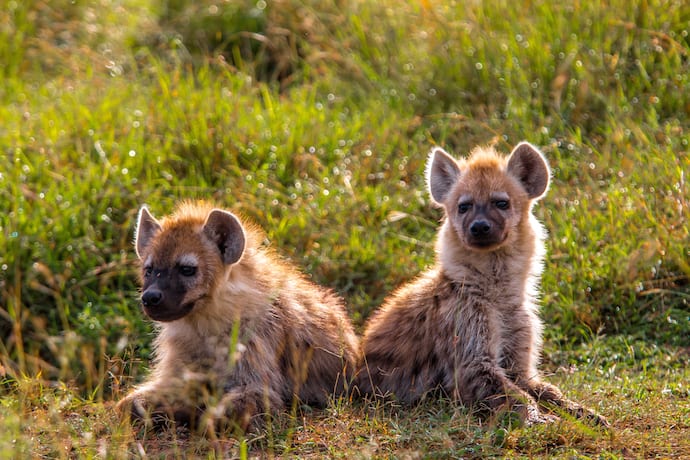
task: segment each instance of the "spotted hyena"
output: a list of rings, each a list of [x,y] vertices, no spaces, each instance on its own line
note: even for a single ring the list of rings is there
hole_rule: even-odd
[[[185,202],[171,215],[159,221],[144,206],[139,213],[136,235],[136,252],[141,262],[142,302],[143,312],[157,324],[154,364],[149,378],[117,404],[121,411],[146,420],[172,420],[205,428],[228,422],[243,429],[256,426],[263,414],[282,410],[295,399],[307,404],[324,405],[332,395],[342,394],[346,390],[359,354],[359,344],[341,300],[332,292],[314,284],[262,244],[265,239],[260,230],[229,212],[203,203]]]
[[[358,373],[358,386],[362,392],[378,395],[393,395],[405,403],[414,403],[434,389],[465,405],[494,411],[500,408],[516,411],[528,423],[543,422],[556,419],[552,412],[568,413],[607,425],[604,418],[564,397],[558,388],[543,381],[537,367],[542,346],[542,324],[538,316],[536,299],[544,252],[544,230],[532,213],[532,206],[548,191],[550,171],[544,156],[531,144],[524,142],[516,146],[509,156],[502,156],[492,148],[476,148],[467,159],[456,160],[439,148],[432,150],[427,167],[427,182],[432,201],[443,208],[445,216],[437,237],[435,266],[393,293],[367,323],[362,343],[365,362]]]

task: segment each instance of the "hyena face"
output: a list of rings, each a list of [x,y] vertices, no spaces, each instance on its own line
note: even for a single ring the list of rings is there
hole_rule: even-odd
[[[210,212],[205,221],[196,221],[184,216],[173,216],[159,223],[144,206],[139,213],[135,242],[137,254],[142,264],[142,294],[141,299],[144,312],[153,320],[167,322],[179,319],[190,313],[202,300],[212,296],[216,283],[228,265],[234,264],[241,258],[245,244],[245,236],[241,224],[235,216],[225,211],[215,209]]]
[[[499,245],[505,241],[507,236],[506,221],[515,215],[512,213],[510,195],[502,191],[492,192],[488,197],[477,194],[463,193],[458,200],[457,214],[452,218],[459,234],[463,236],[467,245],[479,248],[488,248]]]
[[[491,150],[479,150],[467,160],[457,162],[439,147],[432,151],[427,172],[428,185],[433,200],[445,208],[447,218],[462,244],[466,247],[477,250],[494,250],[509,241],[515,230],[528,215],[532,201],[541,197],[546,191],[549,181],[549,172],[547,164],[542,155],[534,147],[527,143],[521,143],[516,147],[508,158],[502,158]]]

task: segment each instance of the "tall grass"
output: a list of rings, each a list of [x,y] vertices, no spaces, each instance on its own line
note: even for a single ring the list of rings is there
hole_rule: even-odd
[[[206,198],[250,217],[266,229],[270,243],[317,281],[343,294],[358,327],[393,288],[433,262],[433,241],[440,213],[429,206],[422,174],[428,151],[436,143],[461,156],[475,145],[492,143],[505,152],[523,138],[541,146],[553,168],[553,187],[536,211],[550,233],[543,284],[543,315],[547,324],[546,367],[574,385],[610,388],[612,378],[629,379],[633,394],[643,385],[635,374],[616,375],[617,364],[669,384],[684,402],[682,376],[671,370],[688,363],[679,349],[690,346],[688,186],[690,125],[690,8],[682,1],[651,0],[600,2],[412,2],[218,1],[9,2],[0,14],[0,59],[3,63],[0,92],[0,337],[3,413],[7,427],[0,450],[15,436],[29,453],[34,446],[23,436],[26,411],[59,429],[37,436],[48,443],[46,454],[60,456],[51,440],[70,438],[86,452],[109,448],[82,437],[74,441],[72,419],[57,421],[70,400],[92,426],[103,417],[101,401],[116,398],[144,371],[152,331],[138,311],[131,229],[138,206],[147,202],[156,214],[165,214],[179,198]],[[447,441],[485,444],[484,454],[549,453],[528,441],[531,432],[497,443],[463,428],[463,416],[417,412],[411,419],[349,406],[336,415],[312,420],[332,428],[335,419],[354,426],[362,416],[380,444],[371,452],[399,452],[400,445],[422,450],[423,423],[454,430],[450,436],[435,431],[427,447],[467,456],[472,452],[450,447]],[[127,429],[90,426],[86,431],[132,441]],[[318,442],[319,433],[304,427],[300,446]],[[621,449],[581,441],[574,449]],[[587,376],[557,373],[572,366],[584,367]],[[558,433],[538,433],[535,441],[554,442]],[[614,405],[622,419],[633,420],[636,416]],[[347,451],[348,438],[336,451]],[[272,447],[286,440],[279,434]]]

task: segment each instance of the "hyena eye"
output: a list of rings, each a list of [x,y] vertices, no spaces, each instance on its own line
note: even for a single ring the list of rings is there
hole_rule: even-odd
[[[180,266],[179,267],[179,271],[181,275],[188,277],[193,276],[195,275],[197,271],[197,267],[194,266],[182,265]]]
[[[458,212],[461,214],[463,214],[467,212],[471,209],[472,205],[471,203],[460,203],[458,207]]]
[[[501,210],[505,210],[509,209],[510,205],[509,201],[507,200],[498,200],[494,203],[496,207]]]

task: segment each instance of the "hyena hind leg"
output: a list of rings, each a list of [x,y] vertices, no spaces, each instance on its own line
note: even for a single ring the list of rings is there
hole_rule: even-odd
[[[543,406],[550,410],[549,406],[554,406],[559,410],[564,412],[578,419],[582,419],[597,425],[608,428],[610,425],[606,418],[598,414],[592,410],[580,404],[565,397],[559,388],[553,385],[542,381],[530,383],[528,390],[531,395]]]

